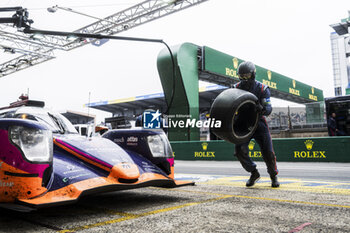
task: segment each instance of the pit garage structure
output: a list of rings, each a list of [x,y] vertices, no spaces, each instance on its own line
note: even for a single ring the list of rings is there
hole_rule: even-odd
[[[67,110],[60,113],[67,118],[73,125],[78,124],[91,124],[96,125],[96,115],[92,114],[89,114],[81,112],[69,110]]]
[[[120,112],[131,111],[135,115],[142,113],[135,111],[135,107],[139,109],[144,109],[151,108],[158,109],[163,112],[167,110],[168,116],[179,116],[176,120],[199,119],[200,111],[200,107],[205,108],[205,103],[209,103],[226,87],[230,87],[239,81],[237,73],[238,66],[243,60],[216,50],[206,46],[200,46],[190,43],[184,43],[171,48],[174,57],[175,65],[175,75],[172,70],[172,61],[171,56],[168,50],[164,49],[159,53],[157,61],[157,66],[164,94],[160,93],[147,96],[140,96],[112,101],[105,101],[88,104],[85,106],[111,112]],[[272,97],[290,101],[295,103],[306,104],[306,111],[308,115],[308,123],[315,122],[319,122],[324,118],[323,91],[317,88],[262,67],[256,65],[257,80],[270,87]],[[168,137],[172,141],[190,141],[199,140],[199,129],[195,128],[170,128]],[[199,80],[216,84],[221,86],[211,86],[215,91],[208,89],[207,92],[199,91]],[[209,100],[207,96],[211,96]],[[165,108],[169,105],[169,109]]]

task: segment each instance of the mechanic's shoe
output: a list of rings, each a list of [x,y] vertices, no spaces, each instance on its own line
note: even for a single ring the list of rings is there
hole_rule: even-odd
[[[271,176],[271,185],[273,188],[277,188],[281,185],[280,184],[278,181],[277,175],[275,176]]]
[[[256,170],[252,172],[250,177],[248,181],[246,183],[246,187],[250,187],[254,185],[260,178],[260,175],[258,171]]]

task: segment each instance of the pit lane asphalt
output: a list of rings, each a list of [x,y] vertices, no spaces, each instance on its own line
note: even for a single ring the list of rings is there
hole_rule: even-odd
[[[172,189],[147,188],[102,194],[84,198],[77,203],[72,205],[45,209],[30,213],[21,213],[0,209],[0,232],[172,232],[298,232],[350,232],[350,181],[348,175],[350,164],[330,163],[326,164],[310,163],[305,164],[279,163],[281,187],[277,189],[271,188],[269,179],[263,170],[266,170],[262,162],[258,164],[262,174],[262,179],[252,188],[246,188],[244,184],[248,176],[236,162],[210,162],[176,161],[177,179],[193,179],[198,183],[194,186],[189,186]],[[309,169],[304,176],[302,166]],[[214,170],[219,167],[218,171],[212,173],[208,172]],[[331,179],[326,179],[328,173]],[[317,173],[322,172],[321,178]],[[339,175],[335,175],[337,168]],[[226,168],[232,171],[227,173]]]

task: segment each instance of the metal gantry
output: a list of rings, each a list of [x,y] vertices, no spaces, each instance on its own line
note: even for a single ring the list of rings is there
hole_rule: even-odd
[[[19,31],[14,31],[12,25],[8,24],[0,25],[0,49],[7,51],[23,54],[16,58],[0,64],[0,77],[13,73],[43,62],[50,60],[54,58],[54,50],[63,50],[68,51],[93,42],[93,40],[77,38],[73,40],[69,38],[58,36],[41,35],[41,38],[37,38],[33,35],[26,34]],[[96,34],[113,35],[130,29],[135,27],[160,18],[201,3],[208,0],[147,0],[143,2],[109,16],[96,22],[74,31],[75,32],[91,34]]]

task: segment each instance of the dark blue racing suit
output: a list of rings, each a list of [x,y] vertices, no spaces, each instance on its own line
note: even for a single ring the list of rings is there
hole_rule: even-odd
[[[336,132],[337,128],[336,121],[331,115],[328,120],[329,136],[336,136]]]
[[[259,145],[261,150],[262,156],[266,164],[268,172],[270,176],[277,176],[278,172],[275,155],[269,130],[266,120],[264,116],[268,116],[272,112],[272,108],[270,100],[270,91],[268,86],[261,83],[261,82],[254,80],[256,82],[248,88],[244,86],[240,82],[234,85],[234,87],[247,91],[253,94],[258,98],[258,102],[263,106],[262,114],[259,118],[257,128],[251,139],[247,142],[242,144],[235,144],[235,155],[238,159],[246,171],[251,172],[255,170],[257,165],[254,163],[249,155],[248,144],[253,137]]]

